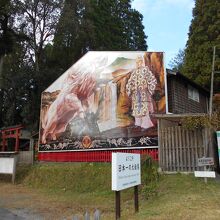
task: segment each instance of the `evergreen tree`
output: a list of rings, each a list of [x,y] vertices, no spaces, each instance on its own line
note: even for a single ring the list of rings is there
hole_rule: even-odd
[[[170,61],[169,65],[172,70],[177,71],[182,73],[183,69],[184,58],[185,56],[185,51],[180,49],[175,57]]]
[[[16,43],[13,52],[7,55],[4,60],[3,70],[2,87],[2,98],[1,102],[2,106],[1,105],[2,121],[5,126],[10,126],[16,124],[23,123],[21,114],[23,110],[24,106],[30,103],[31,105],[30,95],[31,91],[34,87],[33,86],[33,73],[32,68],[24,61],[27,60],[24,47],[23,47],[22,43]],[[32,114],[30,110],[29,115]]]
[[[63,71],[77,60],[89,50],[113,50],[117,51],[122,50],[147,50],[146,38],[144,31],[144,27],[142,23],[143,16],[137,11],[131,8],[131,0],[107,0],[103,1],[99,0],[66,0],[65,2],[57,28],[54,41],[53,59],[58,61],[53,63],[58,63]]]
[[[32,129],[37,130],[39,118],[40,98],[41,92],[45,89],[72,64],[76,61],[89,50],[147,50],[146,37],[143,30],[142,15],[137,11],[131,8],[131,0],[67,0],[63,1],[55,0],[2,0],[0,3],[0,74],[2,85],[0,88],[0,127],[5,126],[9,126],[20,123],[27,125]]]
[[[15,23],[14,19],[17,12],[16,7],[13,1],[6,0],[2,0],[1,2],[0,0],[0,88],[2,85],[2,81],[1,83],[2,78],[3,64],[4,57],[8,54],[12,52],[17,41],[20,41],[26,39],[26,37],[20,30],[16,30],[14,23]]]
[[[17,14],[17,8],[15,2],[7,0],[2,0],[0,3],[0,128],[4,125],[10,124],[10,119],[12,123],[18,120],[13,120],[18,117],[17,110],[17,105],[15,105],[15,97],[19,92],[14,90],[14,85],[19,83],[16,78],[14,82],[10,74],[7,74],[7,68],[12,72],[12,66],[17,63],[17,59],[13,60],[8,67],[7,67],[7,63],[13,53],[16,54],[20,48],[18,45],[21,45],[23,41],[27,40],[26,35],[19,29],[15,28],[15,18]],[[15,65],[17,69],[13,74],[15,77],[19,66]]]
[[[59,5],[60,1],[56,0],[29,0],[25,1],[15,0],[8,1],[4,1],[0,3],[0,29],[0,58],[4,57],[4,63],[0,61],[0,69],[2,86],[0,90],[1,99],[0,106],[1,119],[0,120],[0,127],[22,123],[36,130],[38,125],[41,92],[58,76],[56,75],[51,78],[51,73],[54,73],[52,69],[49,70],[49,51],[47,48],[48,42],[53,36],[56,24],[57,24],[59,13]]]
[[[87,4],[87,1],[79,0],[66,0],[64,4],[58,24],[56,30],[54,41],[53,56],[52,58],[56,67],[56,63],[61,68],[61,72],[66,70],[69,66],[71,64],[78,59],[82,49],[82,45],[83,35],[82,37],[83,26],[82,28],[85,18],[85,8]]]
[[[186,45],[184,67],[183,65],[183,70],[186,75],[200,84],[209,88],[210,80],[213,50],[213,46],[217,46],[220,50],[220,0],[196,0],[195,4],[195,8],[193,10],[193,17],[191,25],[189,31],[189,38]],[[216,62],[215,69],[220,69],[220,63]],[[216,83],[218,81],[217,85],[219,86],[219,79],[215,78]]]
[[[88,13],[88,18],[93,25],[93,29],[94,33],[90,36],[94,37],[91,40],[92,44],[90,45],[90,49],[95,50],[147,50],[146,38],[147,38],[144,32],[144,27],[142,23],[143,17],[137,10],[131,8],[131,0],[108,0],[104,1],[96,0],[90,0],[90,4],[91,6],[89,15]]]

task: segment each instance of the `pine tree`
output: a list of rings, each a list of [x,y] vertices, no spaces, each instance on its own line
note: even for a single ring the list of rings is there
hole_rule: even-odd
[[[142,23],[143,16],[137,11],[131,8],[131,0],[107,0],[103,1],[99,0],[66,0],[65,2],[57,28],[54,40],[53,59],[58,61],[57,64],[64,70],[67,68],[77,60],[89,50],[104,50],[108,51],[129,50],[147,50],[146,38],[147,38],[144,32],[144,27]]]
[[[189,38],[186,45],[184,67],[183,65],[183,70],[186,75],[200,84],[204,86],[209,87],[210,82],[211,68],[212,62],[213,46],[217,46],[220,50],[220,0],[196,0],[195,4],[195,8],[193,10],[193,17],[191,25],[189,31]],[[220,69],[220,63],[216,63],[216,68]]]
[[[91,22],[93,24],[94,32],[91,36],[93,37],[92,41],[91,49],[96,50],[147,50],[146,38],[147,38],[144,32],[144,27],[142,23],[143,17],[137,10],[131,8],[131,0],[108,0],[104,1],[98,0],[90,0],[91,8],[88,18]]]
[[[83,34],[82,33],[85,20],[85,8],[87,8],[87,1],[81,0],[65,0],[64,4],[59,21],[57,26],[54,40],[53,57],[54,62],[58,64],[62,68],[62,72],[69,67],[69,65],[76,61],[79,57],[82,49]]]

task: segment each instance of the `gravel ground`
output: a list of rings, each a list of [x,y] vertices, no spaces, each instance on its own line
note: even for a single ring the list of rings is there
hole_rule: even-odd
[[[37,214],[31,212],[33,211],[30,210],[25,208],[21,209],[15,209],[9,210],[4,208],[0,208],[0,219],[3,220],[41,220],[45,219],[41,216]]]
[[[15,214],[14,214],[8,210],[3,208],[0,208],[0,219],[3,220],[22,220],[26,219],[22,217]]]
[[[40,208],[42,207],[42,203],[40,202],[41,198],[39,198],[37,194],[35,194],[21,186],[17,185],[8,184],[0,183],[0,220],[37,220],[52,219],[46,211],[47,210],[41,210]]]

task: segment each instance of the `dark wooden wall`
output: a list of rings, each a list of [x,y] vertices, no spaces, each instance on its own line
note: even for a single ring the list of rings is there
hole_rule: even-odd
[[[167,81],[168,95],[168,108],[169,112],[177,114],[186,113],[207,113],[208,111],[208,107],[207,109],[208,103],[208,98],[207,94],[202,91],[198,89],[197,89],[199,93],[199,102],[193,100],[188,98],[188,85],[189,83],[180,78],[176,77],[168,77]]]

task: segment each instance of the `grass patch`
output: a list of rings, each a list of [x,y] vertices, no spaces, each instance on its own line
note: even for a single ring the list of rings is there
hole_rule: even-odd
[[[121,195],[122,219],[129,219],[133,220],[146,219],[219,219],[220,211],[219,212],[220,202],[220,191],[219,182],[209,179],[206,185],[203,179],[196,178],[192,175],[179,174],[171,175],[159,175],[157,172],[157,165],[148,158],[142,158],[142,185],[140,188],[140,212],[134,215],[133,198],[133,189],[122,190]],[[49,199],[48,204],[56,203],[56,210],[63,209],[60,213],[66,216],[71,213],[82,213],[86,210],[93,210],[96,208],[100,209],[102,213],[102,219],[114,219],[114,192],[111,191],[111,164],[105,163],[42,163],[32,166],[24,166],[18,168],[16,182],[37,192]]]
[[[218,208],[220,204],[219,199],[220,194],[219,183],[214,180],[209,180],[207,185],[205,184],[203,179],[195,178],[193,175],[177,174],[175,175],[161,175],[158,187],[158,192],[156,196],[150,198],[149,202],[143,201],[142,206],[142,210],[139,214],[137,219],[218,219],[219,213],[220,213]]]
[[[109,189],[111,189],[111,175],[110,177],[111,168],[109,164],[89,163],[51,163],[47,164],[43,163],[44,164],[38,164],[32,167],[30,173],[24,179],[23,184],[27,185],[33,188],[38,188],[45,189],[50,191],[75,192],[81,193],[90,192],[105,192]]]

